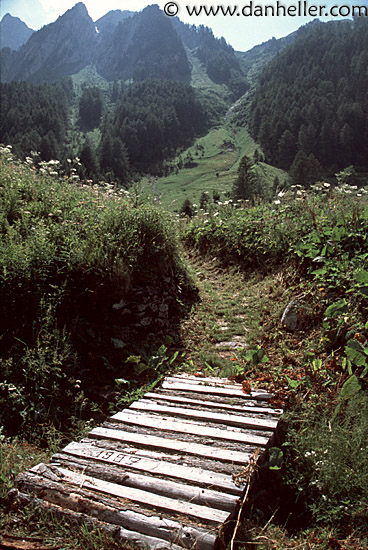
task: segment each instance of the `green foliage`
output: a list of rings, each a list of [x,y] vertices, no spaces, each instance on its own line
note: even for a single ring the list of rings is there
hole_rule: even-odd
[[[0,423],[9,435],[21,431],[24,436],[32,437],[34,442],[36,436],[44,436],[50,426],[60,429],[66,430],[70,429],[83,410],[84,398],[79,385],[75,379],[77,360],[76,354],[73,350],[69,336],[65,330],[59,330],[55,325],[55,305],[51,302],[47,304],[42,300],[39,317],[35,319],[39,327],[34,345],[30,348],[25,344],[18,346],[18,353],[14,350],[12,356],[6,359],[0,359],[1,378],[0,385]]]
[[[79,102],[79,111],[81,126],[87,129],[92,129],[98,126],[103,112],[103,101],[101,92],[100,88],[96,87],[88,87],[83,90],[83,92]]]
[[[122,145],[126,147],[126,159],[132,169],[139,171],[158,171],[163,160],[174,153],[179,146],[183,146],[196,135],[203,132],[207,123],[205,111],[197,99],[193,89],[183,83],[155,80],[147,80],[137,83],[124,87],[110,117],[103,124],[100,151],[101,164],[105,171],[111,170],[116,177],[120,177],[120,171],[112,164],[117,162],[116,153],[113,152],[114,140],[119,139]]]
[[[42,84],[36,85],[23,82],[12,82],[6,84],[0,83],[1,107],[1,137],[2,141],[13,146],[16,154],[22,158],[34,151],[40,151],[42,159],[48,161],[52,159],[60,158],[60,151],[65,147],[67,130],[69,125],[70,108],[67,90],[68,83],[48,84]]]
[[[234,183],[232,194],[233,199],[238,200],[247,200],[254,199],[255,197],[260,195],[260,189],[259,180],[253,168],[253,164],[250,159],[250,158],[245,155],[241,159],[239,165],[236,179]]]
[[[298,151],[302,151],[308,158],[312,153],[323,167],[334,172],[349,165],[366,166],[368,155],[367,82],[368,44],[368,22],[366,17],[356,17],[353,21],[315,22],[300,29],[295,40],[267,65],[262,72],[251,108],[250,127],[252,135],[262,146],[267,162],[288,169]]]
[[[287,456],[285,475],[295,487],[299,494],[305,498],[313,515],[318,522],[325,525],[335,525],[342,534],[358,528],[363,532],[366,527],[368,503],[368,474],[367,461],[368,439],[368,396],[361,390],[343,394],[344,399],[337,404],[319,399],[313,407],[309,406],[296,413],[292,413],[288,423],[287,443],[283,446]]]
[[[173,281],[172,300],[182,300],[182,293],[188,290],[188,277],[179,256],[179,244],[173,220],[161,210],[146,203],[142,204],[124,191],[115,192],[113,186],[92,187],[75,183],[74,176],[60,178],[55,170],[58,162],[44,163],[37,173],[29,158],[24,165],[11,155],[9,148],[1,148],[0,221],[0,329],[2,336],[2,350],[0,388],[0,422],[4,424],[9,433],[15,433],[21,429],[24,434],[36,433],[48,424],[69,429],[91,404],[85,400],[78,380],[81,360],[86,354],[84,336],[78,334],[86,316],[101,318],[111,315],[112,305],[128,293],[133,285],[149,286],[167,276]],[[108,361],[98,365],[99,376],[108,366]]]
[[[186,199],[183,204],[181,208],[180,213],[183,214],[189,218],[192,218],[194,215],[194,209],[192,204],[190,200],[188,199]]]
[[[230,261],[247,268],[264,267],[284,261],[289,252],[290,245],[297,242],[300,236],[307,227],[300,227],[300,218],[303,207],[299,202],[295,202],[286,209],[276,209],[270,205],[262,204],[247,208],[234,208],[231,201],[228,204],[220,207],[218,211],[207,216],[194,218],[190,225],[186,226],[184,237],[186,241],[198,247],[201,251],[217,255],[226,262]],[[310,225],[313,220],[309,220]]]
[[[291,166],[289,174],[291,183],[293,185],[299,185],[308,188],[321,179],[322,173],[322,168],[318,160],[311,153],[308,157],[302,150],[297,153]]]

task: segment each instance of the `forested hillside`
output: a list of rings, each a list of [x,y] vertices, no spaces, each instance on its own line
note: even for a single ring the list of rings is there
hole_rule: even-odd
[[[295,160],[299,162],[307,157],[315,163],[316,158],[324,170],[332,173],[349,165],[367,166],[368,152],[368,20],[362,17],[350,22],[315,23],[300,30],[296,41],[276,56],[262,72],[251,109],[250,128],[254,138],[261,144],[267,161],[288,170]]]
[[[39,152],[43,160],[61,159],[66,143],[66,135],[69,124],[70,102],[72,95],[71,82],[65,82],[65,87],[60,84],[51,84],[45,83],[36,85],[27,83],[12,82],[7,84],[0,84],[1,102],[1,140],[5,143],[14,146],[14,150],[19,157],[24,158],[33,151]],[[66,88],[69,92],[69,98],[67,93]]]
[[[84,87],[80,97],[75,93],[71,79],[66,79],[62,83],[48,84],[34,84],[13,82],[1,85],[2,106],[1,127],[2,140],[13,147],[17,155],[23,159],[33,151],[39,153],[40,160],[47,161],[54,159],[61,161],[66,171],[68,167],[67,158],[79,155],[81,161],[80,176],[97,181],[101,177],[124,184],[132,174],[148,172],[155,173],[160,172],[163,161],[172,155],[178,147],[186,145],[196,136],[204,132],[207,127],[207,114],[192,88],[184,83],[161,80],[150,80],[128,85],[112,85],[107,99],[98,87]],[[97,141],[89,137],[89,132],[97,129],[100,137]],[[79,138],[77,149],[72,147],[73,136]],[[72,123],[73,114],[77,121]]]

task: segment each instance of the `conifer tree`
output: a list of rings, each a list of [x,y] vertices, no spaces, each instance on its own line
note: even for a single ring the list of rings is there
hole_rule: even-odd
[[[239,166],[236,179],[233,186],[232,195],[235,200],[248,200],[259,194],[259,183],[258,178],[254,171],[253,164],[248,156],[244,155],[241,160]]]

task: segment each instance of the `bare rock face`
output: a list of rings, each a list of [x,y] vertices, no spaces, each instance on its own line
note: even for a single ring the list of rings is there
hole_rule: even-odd
[[[294,299],[289,303],[284,311],[281,320],[281,324],[283,328],[291,332],[300,330],[304,330],[307,326],[309,321],[309,312],[306,306],[299,299]]]

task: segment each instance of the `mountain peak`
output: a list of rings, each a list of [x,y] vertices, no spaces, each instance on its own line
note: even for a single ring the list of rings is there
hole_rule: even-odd
[[[0,23],[0,38],[1,48],[5,47],[9,47],[11,49],[16,50],[25,43],[34,31],[27,26],[21,19],[10,14],[6,13],[2,19]]]
[[[85,16],[90,17],[88,13],[88,11],[84,3],[82,2],[78,2],[71,8],[64,13],[65,14],[60,17],[63,17],[67,15],[71,15],[76,16],[76,15],[81,16]]]

